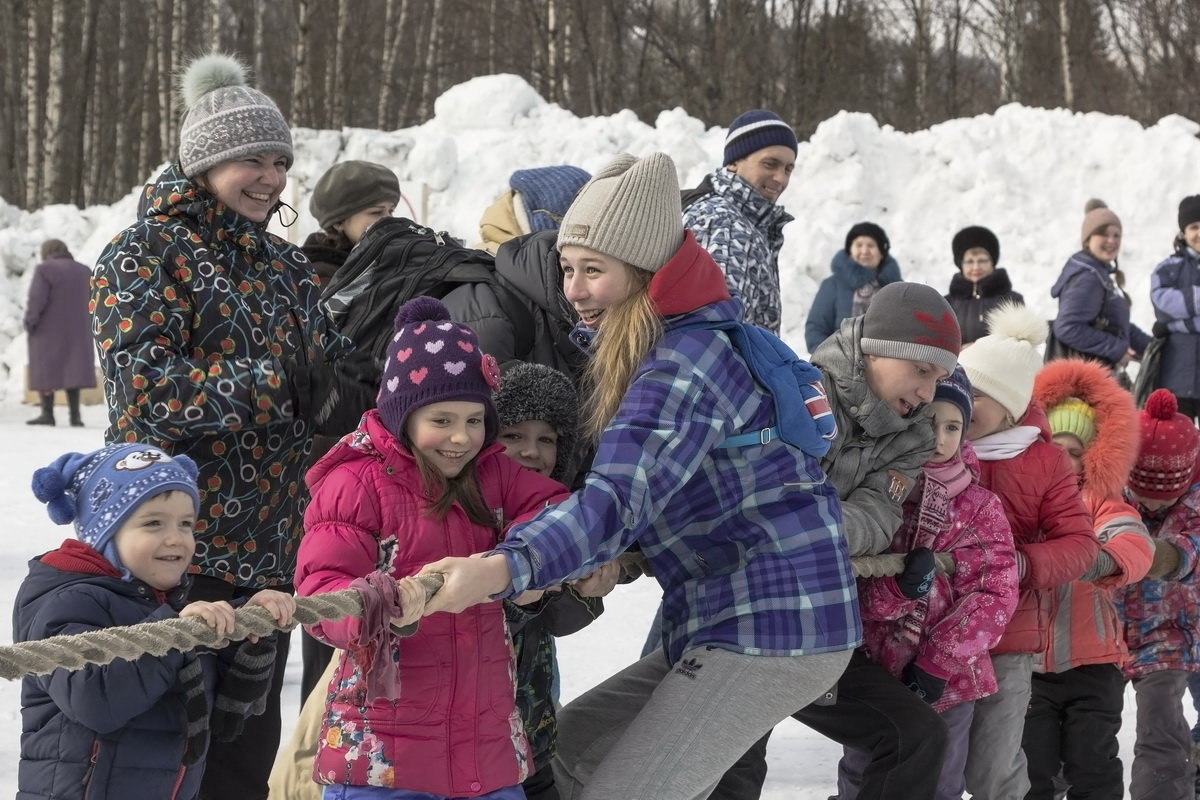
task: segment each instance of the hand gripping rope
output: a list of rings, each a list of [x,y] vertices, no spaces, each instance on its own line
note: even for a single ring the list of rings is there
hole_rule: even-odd
[[[77,670],[88,665],[105,665],[116,659],[135,660],[145,654],[161,656],[173,649],[185,652],[199,646],[213,646],[221,640],[212,628],[196,617],[163,620],[0,646],[0,678],[14,680],[28,674],[37,675],[49,674],[58,669]],[[311,625],[322,621],[361,616],[363,612],[362,597],[356,588],[297,598],[293,625],[283,629],[277,625],[266,608],[248,605],[235,611],[235,629],[227,638],[232,641],[244,640],[248,635],[266,636],[280,629],[291,630],[296,624]],[[900,574],[904,567],[904,554],[887,554],[851,558],[855,577],[881,577]],[[627,553],[617,557],[623,571],[630,579],[653,574],[642,553]],[[426,603],[442,587],[444,576],[432,573],[401,579],[418,582],[425,591]],[[936,553],[938,573],[953,574],[954,562],[950,553]],[[407,626],[403,633],[410,633],[416,626]]]

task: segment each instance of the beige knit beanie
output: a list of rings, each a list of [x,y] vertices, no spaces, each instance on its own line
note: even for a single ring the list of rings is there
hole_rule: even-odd
[[[1085,248],[1091,236],[1101,231],[1109,225],[1116,225],[1118,229],[1122,227],[1120,220],[1114,212],[1101,200],[1093,198],[1088,200],[1085,206],[1085,215],[1082,225],[1082,244]]]
[[[581,190],[563,217],[557,241],[558,250],[572,245],[585,247],[649,272],[657,272],[676,252],[682,244],[684,236],[678,179],[674,162],[665,153],[655,153],[641,159],[623,153],[599,171]]]

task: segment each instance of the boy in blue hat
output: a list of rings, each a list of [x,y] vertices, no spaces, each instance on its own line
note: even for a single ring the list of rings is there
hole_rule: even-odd
[[[199,791],[210,734],[222,739],[235,737],[247,716],[261,712],[274,661],[274,636],[222,650],[223,678],[218,678],[217,656],[208,649],[137,658],[25,678],[22,687],[22,734],[17,797],[21,799],[102,797],[195,798]],[[233,608],[226,602],[186,602],[194,546],[193,527],[199,504],[195,464],[185,456],[169,456],[154,446],[116,443],[89,454],[68,453],[33,474],[33,490],[56,524],[73,523],[78,537],[31,561],[15,602],[13,631],[17,642],[179,617],[198,617],[224,637],[234,630]],[[279,626],[290,626],[295,604],[291,595],[263,590],[249,601],[269,609]]]

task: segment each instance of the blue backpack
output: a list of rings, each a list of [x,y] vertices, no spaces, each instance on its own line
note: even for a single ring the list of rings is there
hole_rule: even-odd
[[[821,383],[822,375],[818,369],[802,359],[783,341],[763,328],[751,324],[729,320],[704,320],[669,328],[671,333],[700,329],[720,330],[728,334],[734,347],[746,361],[755,380],[771,394],[775,407],[776,425],[757,431],[733,435],[723,441],[718,447],[741,447],[766,444],[776,437],[818,459],[827,453],[837,435],[836,421]]]

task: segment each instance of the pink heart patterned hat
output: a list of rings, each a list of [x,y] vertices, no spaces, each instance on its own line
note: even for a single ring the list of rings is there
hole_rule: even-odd
[[[494,441],[500,430],[492,394],[499,386],[500,373],[496,360],[481,350],[475,333],[468,327],[451,321],[449,313],[441,301],[421,295],[400,306],[394,324],[395,333],[389,345],[377,401],[378,413],[385,427],[400,440],[404,438],[406,421],[414,410],[434,402],[463,401],[482,403],[485,409],[485,446]]]

